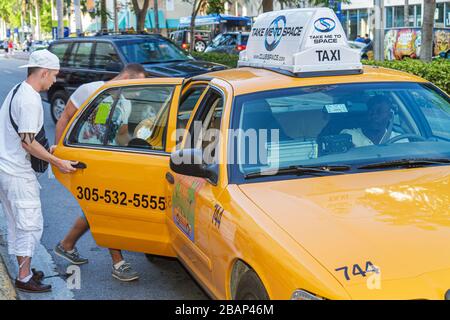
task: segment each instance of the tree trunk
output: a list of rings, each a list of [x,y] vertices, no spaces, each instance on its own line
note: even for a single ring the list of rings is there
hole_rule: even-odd
[[[58,33],[57,38],[63,38],[64,36],[64,27],[63,20],[64,16],[63,9],[63,0],[56,0],[57,10],[58,28]]]
[[[203,4],[204,0],[194,0],[193,8],[191,17],[190,26],[190,43],[189,50],[190,52],[194,51],[195,45],[195,20],[198,13]]]
[[[82,32],[82,28],[81,13],[80,0],[75,0],[73,1],[74,7],[75,22],[76,28],[76,32],[77,36],[81,36]]]
[[[264,12],[274,11],[273,10],[273,0],[262,0],[263,13]]]
[[[113,1],[114,19],[114,32],[118,33],[119,29],[118,24],[118,15],[117,0],[115,0]]]
[[[155,28],[154,27],[155,33],[159,34],[160,33],[159,24],[158,7],[158,0],[154,0],[154,6]]]
[[[420,57],[422,61],[429,62],[432,60],[433,50],[433,34],[434,20],[436,5],[436,0],[428,0],[424,2],[422,34],[422,42],[420,52]]]
[[[35,40],[41,40],[41,36],[40,19],[40,8],[39,1],[37,0],[35,0],[35,6],[36,24],[35,30],[36,36]]]
[[[106,0],[101,0],[100,4],[101,18],[101,30],[104,31],[108,31],[107,11],[106,4]]]
[[[404,9],[404,27],[408,27],[410,26],[409,23],[409,0],[405,0]]]
[[[138,33],[144,31],[145,25],[145,21],[149,5],[149,0],[144,0],[143,2],[143,6],[141,9],[139,6],[138,0],[132,0],[134,11],[136,15],[137,25],[136,25]]]

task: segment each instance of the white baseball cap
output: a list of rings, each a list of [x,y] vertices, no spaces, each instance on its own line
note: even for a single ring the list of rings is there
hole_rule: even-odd
[[[28,64],[20,66],[18,67],[21,68],[25,68],[36,67],[54,70],[59,70],[60,68],[59,58],[56,55],[45,49],[41,50],[37,50],[30,54]]]

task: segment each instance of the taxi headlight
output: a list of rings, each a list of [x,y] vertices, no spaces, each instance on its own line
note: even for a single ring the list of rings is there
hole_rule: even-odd
[[[294,291],[291,297],[291,300],[324,300],[323,298],[315,295],[304,290],[298,289]]]

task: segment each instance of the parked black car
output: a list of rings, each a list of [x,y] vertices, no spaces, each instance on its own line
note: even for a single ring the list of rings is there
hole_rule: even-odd
[[[205,53],[220,53],[237,54],[241,51],[246,49],[247,44],[249,36],[249,32],[226,32],[228,33],[223,33],[216,36],[205,50]]]
[[[43,94],[43,99],[51,104],[51,115],[56,123],[60,116],[70,95],[82,84],[95,81],[107,81],[116,76],[126,63],[139,63],[143,65],[149,77],[189,77],[213,71],[226,69],[223,65],[202,61],[198,61],[191,57],[169,40],[159,35],[147,35],[105,35],[92,37],[72,38],[67,38],[55,41],[50,45],[49,50],[58,56],[60,60],[61,68],[57,78],[57,82],[48,91]]]

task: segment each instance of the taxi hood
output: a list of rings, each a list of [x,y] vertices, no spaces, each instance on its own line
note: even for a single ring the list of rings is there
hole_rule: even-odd
[[[442,287],[440,291],[450,289],[450,166],[435,167],[342,175],[245,184],[239,185],[242,192],[336,277],[339,282],[345,286],[366,284],[367,278],[360,275],[353,275],[354,265],[358,265],[364,271],[368,261],[380,269],[382,281],[389,280],[415,278],[426,273],[435,274],[444,271],[446,281],[441,277],[435,281],[434,285]],[[348,267],[348,280],[344,273],[344,267]]]

